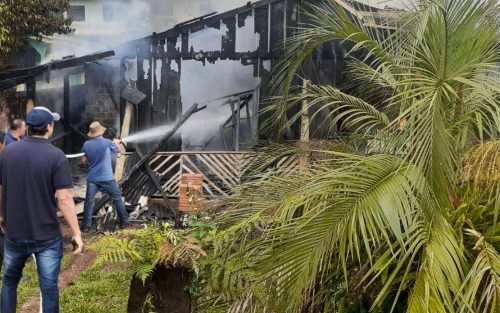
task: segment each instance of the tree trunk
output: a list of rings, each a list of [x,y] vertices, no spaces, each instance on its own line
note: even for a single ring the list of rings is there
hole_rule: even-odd
[[[151,277],[148,277],[144,283],[140,278],[134,275],[131,282],[128,301],[127,312],[132,313],[142,313],[143,311],[144,304],[148,298],[151,288],[152,290],[151,281]]]
[[[142,313],[143,311],[145,302],[150,298],[156,313],[191,313],[191,298],[185,287],[190,283],[190,275],[188,270],[184,268],[174,268],[162,266],[158,266],[144,284],[139,278],[135,277],[132,278],[127,311],[130,313]]]

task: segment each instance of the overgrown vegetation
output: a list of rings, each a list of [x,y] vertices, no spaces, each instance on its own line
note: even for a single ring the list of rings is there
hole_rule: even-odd
[[[327,118],[319,122],[331,129],[331,142],[306,145],[271,144],[256,154],[244,183],[220,205],[226,209],[218,218],[217,228],[208,218],[197,216],[187,230],[173,230],[164,225],[127,233],[122,238],[105,241],[97,248],[102,251],[101,262],[132,260],[136,274],[147,277],[156,264],[185,266],[196,274],[189,290],[196,298],[196,312],[402,312],[415,313],[498,312],[500,304],[500,227],[498,221],[500,209],[500,50],[498,30],[500,9],[497,1],[471,0],[425,0],[393,21],[391,29],[366,28],[363,21],[349,15],[333,1],[305,8],[308,21],[287,44],[287,54],[273,73],[271,103],[266,109],[268,138],[284,135],[298,122],[305,108]],[[320,45],[333,39],[352,43],[349,58],[349,92],[334,87],[304,84],[304,89],[293,88],[303,63]],[[299,170],[292,166],[297,158],[309,159],[308,168]]]
[[[169,223],[154,223],[142,229],[121,231],[118,236],[113,235],[105,236],[90,247],[100,252],[94,265],[99,267],[105,264],[112,264],[131,263],[131,284],[129,304],[128,310],[147,312],[158,309],[158,306],[166,305],[162,310],[177,309],[181,312],[187,312],[192,306],[192,300],[198,298],[202,292],[206,270],[206,251],[210,250],[216,231],[215,225],[208,213],[191,214],[185,223],[185,229],[172,229]],[[170,268],[178,271],[167,271]],[[166,296],[164,290],[169,290]],[[178,301],[180,307],[175,307]],[[176,303],[165,303],[171,301]]]
[[[180,230],[173,230],[169,223],[160,223],[150,225],[145,228],[137,230],[127,230],[120,233],[120,236],[107,236],[91,245],[91,249],[95,249],[99,254],[94,265],[99,266],[110,263],[116,263],[131,262],[133,272],[143,281],[151,275],[156,266],[160,265],[169,266],[177,266],[192,269],[195,274],[199,274],[200,260],[206,253],[203,248],[204,244],[196,235],[201,231],[200,229]]]
[[[267,169],[250,177],[224,205],[228,209],[221,219],[222,230],[215,245],[206,292],[212,299],[205,311],[250,312],[497,312],[500,305],[500,271],[498,214],[500,210],[500,73],[499,69],[500,51],[498,31],[500,8],[497,1],[467,0],[423,0],[409,12],[402,13],[391,25],[398,27],[389,31],[364,26],[364,22],[346,14],[334,1],[306,7],[308,24],[299,29],[295,38],[287,42],[287,53],[273,74],[273,98],[265,113],[270,117],[266,125],[271,137],[280,137],[301,119],[304,102],[311,112],[323,112],[327,119],[319,121],[331,129],[331,138],[339,143],[335,149],[298,149],[293,146],[268,147],[257,157],[256,168],[266,163]],[[343,40],[353,47],[349,52],[349,93],[331,86],[310,85],[303,90],[293,87],[304,61],[321,45],[332,40]],[[294,158],[302,156],[312,157],[306,171],[295,171],[286,166],[278,166],[285,157]]]

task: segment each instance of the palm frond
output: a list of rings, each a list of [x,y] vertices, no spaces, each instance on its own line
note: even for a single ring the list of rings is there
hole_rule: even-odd
[[[481,234],[474,230],[470,229],[466,231],[470,236],[474,237],[477,241],[473,250],[479,251],[478,255],[469,272],[465,278],[462,286],[463,300],[458,302],[461,302],[460,312],[471,312],[492,313],[497,312],[500,308],[500,255],[496,249],[490,244],[485,239]]]
[[[244,280],[253,292],[259,287],[267,290],[277,312],[300,312],[319,302],[326,303],[324,285],[345,282],[343,292],[351,294],[359,288],[373,288],[375,294],[369,300],[373,311],[391,303],[392,312],[401,301],[408,312],[490,312],[498,308],[498,254],[494,245],[498,240],[497,213],[500,206],[500,186],[497,175],[498,151],[495,140],[467,152],[471,145],[497,139],[500,132],[499,36],[500,6],[496,0],[425,0],[395,21],[397,28],[386,32],[367,28],[362,17],[347,13],[332,0],[325,5],[309,5],[303,14],[308,20],[297,29],[297,35],[287,42],[287,50],[282,61],[272,72],[271,104],[263,111],[269,118],[264,125],[278,136],[287,131],[300,117],[304,109],[324,113],[326,127],[339,124],[345,129],[360,133],[353,154],[327,150],[319,153],[331,156],[331,162],[312,162],[306,171],[285,171],[302,154],[286,148],[273,154],[260,155],[261,175],[250,175],[226,204],[228,211],[223,214],[221,239],[227,249],[226,260],[241,261],[240,268],[226,273],[247,272],[258,277]],[[351,45],[346,55],[355,60],[349,65],[350,80],[363,88],[353,88],[351,94],[333,87],[311,86],[304,90],[294,87],[303,64],[318,46],[335,39]],[[470,236],[463,236],[464,223],[468,219],[477,223],[479,229],[492,244],[471,243]],[[350,284],[349,275],[357,275],[354,266],[365,270],[364,279],[357,285]],[[230,281],[227,274],[220,274],[222,280]],[[467,275],[467,262],[473,263]]]
[[[423,236],[418,240],[423,240],[423,256],[408,303],[408,313],[429,312],[451,313],[455,311],[454,306],[456,298],[461,297],[460,288],[463,275],[463,268],[464,258],[461,250],[452,228],[444,218],[442,214],[434,214],[424,229]]]
[[[289,111],[287,102],[295,80],[304,61],[320,46],[325,43],[337,40],[346,40],[353,43],[354,47],[350,50],[351,54],[359,50],[366,51],[365,58],[374,57],[378,60],[391,63],[391,59],[379,42],[382,36],[378,31],[374,31],[364,25],[363,21],[356,17],[352,18],[333,0],[317,5],[306,3],[302,13],[308,21],[301,24],[297,29],[297,34],[287,41],[287,46],[284,56],[273,69],[271,74],[272,78],[269,93],[275,97],[269,102],[273,103],[272,109],[266,110],[269,115],[264,122],[262,128],[267,131],[276,130],[280,133],[287,128],[283,126],[288,123],[287,111]]]
[[[292,311],[298,310],[302,301],[302,293],[314,290],[316,281],[332,270],[331,262],[337,263],[336,269],[347,274],[346,267],[348,263],[355,261],[361,263],[363,258],[372,259],[375,249],[385,246],[391,246],[394,241],[403,240],[411,224],[415,223],[419,194],[424,193],[425,185],[418,171],[393,157],[380,155],[371,157],[350,156],[338,153],[345,158],[344,165],[336,169],[322,168],[308,170],[307,176],[300,177],[305,183],[283,198],[275,198],[279,189],[288,185],[276,181],[266,186],[274,200],[273,211],[264,210],[265,214],[272,214],[280,226],[267,228],[259,239],[245,248],[244,253],[257,254],[257,267],[264,277],[273,277],[278,294],[286,291],[286,305]],[[249,204],[254,210],[263,209],[254,202]]]
[[[390,122],[387,116],[372,105],[353,96],[349,95],[334,87],[312,85],[301,93],[289,98],[288,110],[294,111],[294,107],[298,107],[297,113],[290,117],[287,122],[283,125],[283,130],[291,128],[293,124],[300,120],[304,109],[315,113],[310,118],[314,121],[323,112],[327,111],[326,116],[321,116],[321,118],[327,121],[332,128],[338,124],[340,128],[344,128],[349,130],[354,133],[370,133],[374,129],[379,129],[389,126]],[[281,105],[277,104],[268,106],[263,113],[276,110],[275,105]],[[328,128],[328,125],[321,124],[325,127]],[[302,103],[306,103],[305,107]]]
[[[464,157],[461,178],[462,183],[470,183],[483,188],[487,185],[500,181],[500,140],[492,141],[477,145],[468,151]]]

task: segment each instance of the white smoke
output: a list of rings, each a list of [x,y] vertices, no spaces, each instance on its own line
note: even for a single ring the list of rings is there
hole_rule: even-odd
[[[85,22],[74,22],[73,27],[77,30],[70,35],[56,36],[46,40],[50,43],[45,62],[71,55],[80,56],[100,51],[110,50],[125,42],[165,31],[182,22],[213,12],[221,13],[245,5],[249,0],[132,0],[128,1],[110,0],[101,0],[97,1],[72,1],[71,5],[86,5]],[[223,60],[214,64],[195,61],[183,61],[181,67],[181,98],[184,111],[196,102],[203,104],[208,100],[254,89],[260,84],[260,79],[254,77],[254,66],[243,66],[240,61],[231,61]],[[215,135],[220,146],[221,125],[232,115],[229,104],[220,105],[225,99],[210,104],[207,109],[194,115],[181,130],[184,146],[202,146]],[[190,34],[189,43],[196,50],[211,51],[220,50],[223,36],[227,33],[227,26],[221,22],[220,29],[209,28]],[[244,27],[236,29],[236,52],[254,51],[258,47],[259,37],[255,32],[253,15],[246,18]],[[133,84],[137,79],[137,66],[143,67],[146,76],[150,75],[149,70],[153,65],[157,83],[152,88],[159,89],[161,85],[161,71],[165,61],[158,60],[153,64],[147,59],[140,63],[134,58],[125,60],[125,79]],[[113,21],[103,21],[104,5],[118,8],[113,13]],[[118,85],[116,71],[101,79],[111,80],[113,85]],[[151,135],[166,132],[164,128],[146,134],[146,137],[158,137]],[[61,89],[60,82],[55,82],[43,87]],[[172,70],[179,72],[176,62],[171,61],[170,66]],[[120,68],[118,57],[112,61]],[[110,61],[102,61],[102,64],[110,64]],[[256,114],[256,108],[252,108],[252,114]],[[132,57],[136,52],[130,52]],[[55,105],[60,108],[61,103]],[[180,46],[180,37],[177,45]]]
[[[44,62],[72,55],[79,56],[110,49],[122,43],[150,35],[154,32],[163,32],[182,22],[213,12],[223,12],[246,4],[248,0],[205,0],[201,1],[189,0],[178,1],[174,0],[152,0],[148,1],[140,0],[123,1],[113,0],[102,0],[98,1],[72,1],[70,5],[78,5],[85,6],[85,22],[74,22],[72,26],[76,31],[67,35],[58,35],[44,39],[49,45]],[[113,9],[113,21],[104,21],[104,6]]]

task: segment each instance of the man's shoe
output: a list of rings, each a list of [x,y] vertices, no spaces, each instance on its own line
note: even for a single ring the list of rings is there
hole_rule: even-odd
[[[126,229],[130,227],[130,224],[128,223],[126,224],[121,224],[119,225],[119,229],[122,230]]]
[[[90,227],[82,227],[81,230],[81,232],[86,233],[88,233],[90,231]]]

